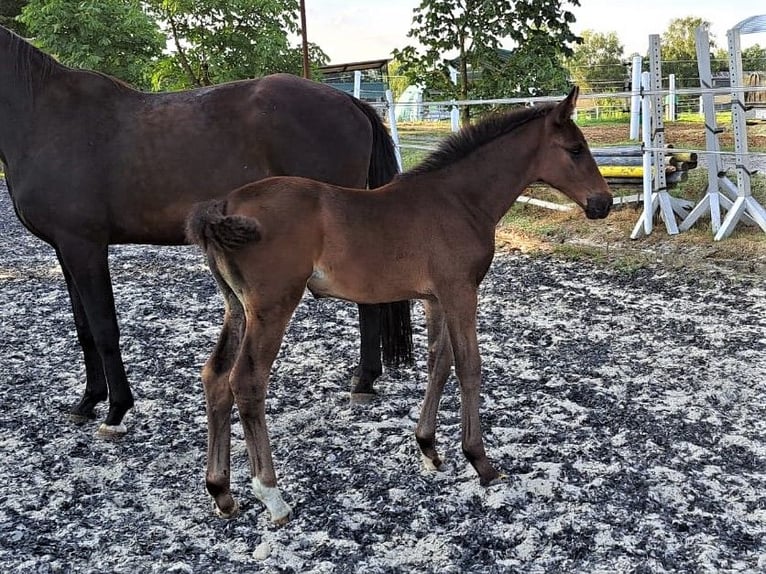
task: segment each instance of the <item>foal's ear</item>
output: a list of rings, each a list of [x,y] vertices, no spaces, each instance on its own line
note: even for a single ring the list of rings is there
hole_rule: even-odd
[[[556,117],[557,123],[563,123],[571,119],[575,109],[579,91],[579,87],[575,84],[566,98],[558,104],[556,110],[557,114]]]

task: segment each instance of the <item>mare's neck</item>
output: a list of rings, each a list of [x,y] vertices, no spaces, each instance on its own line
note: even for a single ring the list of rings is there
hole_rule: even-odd
[[[49,77],[63,67],[54,60],[5,28],[0,27],[0,127],[0,154],[4,157],[18,147],[19,142],[24,141],[26,132],[35,117],[35,105],[44,84]]]

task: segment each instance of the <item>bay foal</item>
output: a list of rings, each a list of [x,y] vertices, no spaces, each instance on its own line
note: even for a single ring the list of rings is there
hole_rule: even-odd
[[[467,128],[450,138],[419,166],[377,190],[365,192],[294,177],[271,178],[234,190],[225,200],[208,202],[195,208],[186,225],[190,240],[202,246],[227,301],[236,298],[245,310],[245,326],[238,349],[219,344],[203,369],[209,429],[207,487],[221,516],[232,516],[238,508],[230,492],[230,411],[236,401],[244,429],[255,495],[265,504],[275,522],[287,521],[291,511],[278,490],[265,419],[265,401],[270,371],[288,323],[307,286],[315,297],[334,297],[367,304],[416,298],[424,300],[428,333],[428,384],[415,436],[428,467],[437,468],[442,464],[435,443],[437,409],[444,385],[454,363],[461,394],[462,450],[486,486],[500,475],[486,455],[479,418],[480,358],[476,329],[477,289],[493,259],[495,226],[528,184],[541,180],[564,193],[583,208],[588,218],[606,218],[613,199],[580,130],[571,119],[578,93],[575,87],[563,102],[514,111]],[[233,336],[227,313],[221,338]]]

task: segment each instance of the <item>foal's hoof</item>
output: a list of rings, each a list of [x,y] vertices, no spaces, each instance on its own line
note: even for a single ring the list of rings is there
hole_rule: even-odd
[[[483,487],[489,487],[500,484],[504,483],[508,479],[508,475],[504,473],[500,473],[495,471],[494,476],[484,477],[480,477],[480,485]]]
[[[226,508],[222,508],[214,499],[213,502],[213,509],[216,515],[220,518],[228,520],[235,517],[239,512],[239,505],[235,500],[231,499],[229,504],[222,505]]]
[[[421,453],[421,459],[424,466],[426,470],[431,471],[440,471],[443,466],[443,462],[440,457],[436,455],[432,458]]]
[[[103,422],[98,429],[95,435],[98,438],[109,440],[119,439],[125,436],[127,432],[127,428],[124,424],[114,425],[107,425]]]
[[[369,404],[377,399],[377,394],[373,392],[372,393],[366,392],[351,392],[350,397],[350,404],[362,405]]]

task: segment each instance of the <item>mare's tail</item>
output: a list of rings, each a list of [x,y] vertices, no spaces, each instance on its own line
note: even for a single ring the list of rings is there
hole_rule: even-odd
[[[249,243],[259,241],[261,236],[259,223],[256,219],[238,215],[226,215],[226,200],[213,200],[195,205],[186,220],[186,237],[189,242],[199,245],[206,251],[209,247],[217,251],[232,251],[240,248]]]
[[[409,301],[400,301],[381,305],[381,339],[384,363],[389,366],[397,366],[413,363],[410,306]],[[369,105],[352,96],[352,102],[367,116],[372,128],[372,149],[368,173],[368,186],[371,190],[389,183],[399,172],[394,143],[376,110]]]

